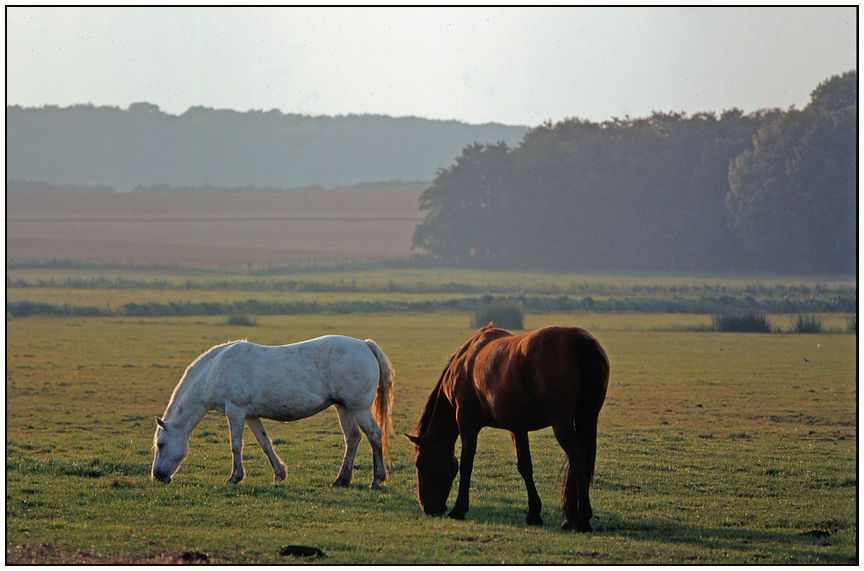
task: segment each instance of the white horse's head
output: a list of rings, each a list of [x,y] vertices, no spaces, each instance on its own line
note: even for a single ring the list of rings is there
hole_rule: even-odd
[[[156,417],[157,428],[154,437],[154,460],[151,473],[152,479],[170,484],[172,475],[176,472],[187,455],[189,450],[188,441],[188,434],[183,434],[183,431],[172,427],[160,418]]]

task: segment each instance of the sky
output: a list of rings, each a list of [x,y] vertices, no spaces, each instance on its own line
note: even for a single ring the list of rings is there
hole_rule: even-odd
[[[6,7],[6,105],[32,106],[89,104],[125,108],[136,102],[149,102],[176,116],[195,106],[242,111],[259,110],[314,115],[375,114],[528,126],[575,117],[598,122],[617,117],[645,117],[655,111],[716,112],[736,108],[749,112],[765,108],[805,107],[815,86],[832,76],[857,68],[857,8],[746,7],[742,8],[312,8]]]

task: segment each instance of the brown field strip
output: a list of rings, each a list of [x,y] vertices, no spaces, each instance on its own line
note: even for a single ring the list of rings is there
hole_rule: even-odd
[[[418,198],[426,185],[396,186],[268,193],[189,195],[169,195],[58,191],[16,192],[7,195],[6,228],[6,259],[17,262],[67,259],[98,263],[117,263],[202,265],[258,263],[287,263],[316,260],[369,259],[392,258],[409,255],[411,236],[422,215],[418,208]]]

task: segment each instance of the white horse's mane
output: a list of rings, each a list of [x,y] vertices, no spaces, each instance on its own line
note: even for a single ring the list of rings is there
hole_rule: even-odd
[[[201,367],[208,364],[218,354],[226,347],[241,342],[246,342],[247,338],[238,340],[229,341],[211,348],[196,358],[186,369],[180,380],[173,391],[166,410],[170,410],[175,401],[179,396],[180,393],[184,388],[189,386],[189,382],[191,378],[197,378],[196,374]]]

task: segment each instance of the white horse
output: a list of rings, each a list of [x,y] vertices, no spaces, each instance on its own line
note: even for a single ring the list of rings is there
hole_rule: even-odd
[[[389,434],[393,431],[391,415],[394,373],[388,359],[375,343],[339,336],[327,336],[295,344],[273,347],[258,345],[244,341],[235,341],[214,347],[197,358],[187,369],[175,389],[162,418],[156,417],[157,428],[154,437],[154,458],[151,477],[168,484],[188,453],[190,434],[209,410],[225,413],[229,424],[234,468],[227,483],[240,483],[245,474],[241,458],[244,422],[251,430],[270,462],[277,482],[286,479],[286,466],[275,452],[261,420],[265,418],[284,422],[307,418],[335,404],[346,443],[346,451],[339,475],[331,486],[348,486],[352,480],[354,460],[363,430],[373,449],[373,480],[370,488],[379,489],[387,476],[382,453],[389,455]]]

